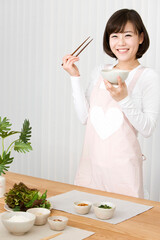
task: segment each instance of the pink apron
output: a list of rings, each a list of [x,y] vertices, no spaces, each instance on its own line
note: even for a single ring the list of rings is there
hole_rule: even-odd
[[[137,197],[143,198],[143,192],[142,155],[139,143],[137,139],[137,132],[125,116],[117,102],[111,97],[109,92],[105,89],[100,88],[100,85],[103,80],[101,76],[93,89],[90,100],[90,109],[86,129],[83,151],[82,156],[76,176],[75,180],[75,184],[81,186],[97,189],[109,192],[117,193]],[[139,67],[128,87],[129,96],[130,95],[139,77],[145,68]]]

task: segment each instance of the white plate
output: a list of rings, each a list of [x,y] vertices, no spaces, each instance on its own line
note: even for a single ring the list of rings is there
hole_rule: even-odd
[[[12,210],[6,203],[4,206],[4,209],[9,212],[13,212],[13,208]]]
[[[4,206],[4,209],[9,212],[13,212],[13,208],[12,210],[6,203]],[[53,209],[52,208],[52,206],[51,206],[49,210]]]

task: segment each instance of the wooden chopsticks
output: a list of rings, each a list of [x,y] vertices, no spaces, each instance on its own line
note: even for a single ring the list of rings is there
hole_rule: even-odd
[[[88,42],[87,41],[90,37],[90,36],[76,49],[71,55],[73,56],[84,44],[84,43]],[[93,39],[91,39],[79,52],[75,55],[76,57],[79,56],[79,55],[90,43]],[[62,64],[61,64],[62,66],[64,65]]]
[[[86,48],[93,39],[92,39],[76,54],[76,57]],[[71,55],[75,54],[81,47],[82,45],[83,47],[83,45],[90,37],[90,36],[77,48]]]
[[[56,237],[57,236],[61,235],[63,233],[61,232],[59,233],[57,233],[53,235],[40,239],[43,240],[48,240]]]

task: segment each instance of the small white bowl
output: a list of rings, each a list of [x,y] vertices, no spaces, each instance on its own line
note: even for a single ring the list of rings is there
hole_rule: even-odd
[[[90,209],[91,209],[91,205],[92,205],[90,202],[86,201],[76,201],[78,202],[74,202],[74,207],[75,211],[79,214],[83,214],[82,215],[89,213]]]
[[[67,225],[68,221],[68,218],[63,216],[50,216],[52,217],[48,217],[48,222],[51,229],[54,230],[59,231],[64,230]]]
[[[118,84],[117,77],[120,76],[122,80],[123,83],[127,78],[129,73],[129,71],[125,70],[112,69],[108,70],[109,69],[103,69],[102,71],[101,69],[101,74],[103,78],[107,80],[112,84]]]
[[[2,222],[6,228],[9,232],[15,235],[22,235],[27,232],[33,227],[35,220],[35,215],[32,214],[27,212],[6,212],[2,214],[1,218]],[[16,216],[21,217],[21,221],[20,219],[15,220]],[[14,216],[14,221],[13,219]]]
[[[110,202],[97,202],[99,203],[95,203],[93,204],[94,212],[97,218],[104,220],[112,218],[113,215],[116,207],[115,204],[114,204]],[[111,207],[111,209],[99,208],[100,205],[106,205]]]
[[[45,208],[31,208],[26,211],[33,214],[36,216],[36,217],[34,225],[37,225],[38,226],[46,224],[47,220],[47,218],[48,218],[50,214],[50,210],[49,210]]]

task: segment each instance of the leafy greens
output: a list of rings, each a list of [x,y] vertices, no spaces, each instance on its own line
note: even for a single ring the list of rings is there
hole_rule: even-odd
[[[100,205],[99,208],[109,209],[113,208],[112,207],[105,204],[104,205]]]
[[[28,188],[24,183],[20,182],[19,184],[14,184],[13,188],[9,190],[9,192],[5,194],[5,201],[8,206],[15,211],[25,211],[30,208],[34,208],[39,207],[50,209],[51,205],[49,201],[46,200],[47,194],[47,190],[41,195],[39,191],[40,190]]]

